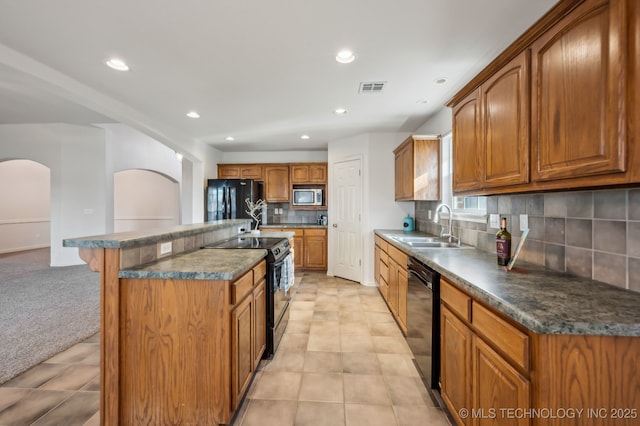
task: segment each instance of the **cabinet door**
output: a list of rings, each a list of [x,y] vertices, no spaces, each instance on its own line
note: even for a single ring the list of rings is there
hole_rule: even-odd
[[[529,157],[530,153],[529,108],[530,101],[529,88],[529,51],[526,50],[508,64],[500,71],[490,78],[482,87],[482,126],[484,145],[484,187],[493,187],[526,183],[529,179]]]
[[[393,315],[397,318],[398,310],[398,298],[399,292],[398,273],[399,267],[397,263],[391,260],[389,262],[389,270],[388,293],[388,304],[391,311]]]
[[[309,182],[309,165],[293,164],[290,167],[291,183],[298,183],[305,184]]]
[[[318,269],[322,270],[327,268],[327,240],[326,235],[305,235],[304,240],[305,247],[304,250],[305,256],[304,267],[310,269]]]
[[[534,162],[531,179],[540,181],[598,175],[625,171],[626,141],[625,107],[626,57],[627,35],[625,21],[625,9],[627,2],[620,0],[587,0],[532,44],[533,93],[532,106],[532,158]]]
[[[310,164],[309,167],[309,183],[327,183],[327,164]]]
[[[257,368],[266,347],[266,332],[267,327],[266,318],[266,282],[264,278],[256,285],[253,295],[253,308],[254,330],[253,354],[254,358],[254,369]]]
[[[289,166],[264,166],[265,188],[265,197],[267,202],[288,202],[290,198],[289,195],[290,190],[289,181]]]
[[[379,286],[380,282],[380,272],[381,254],[381,250],[379,246],[375,244],[374,249],[374,280]]]
[[[479,426],[501,424],[499,425],[527,426],[531,424],[531,419],[524,416],[510,418],[500,414],[500,410],[496,412],[496,418],[490,419],[488,415],[491,409],[496,410],[503,408],[518,408],[526,411],[531,407],[530,394],[530,382],[478,337],[475,336],[473,346],[473,386],[472,390],[473,398],[473,408],[485,414],[485,419],[480,416],[476,417],[475,425]]]
[[[251,165],[240,166],[240,172],[241,178],[249,179],[262,180],[263,176],[262,175],[262,166],[260,165],[253,164]]]
[[[411,139],[404,142],[394,151],[394,163],[395,193],[395,200],[413,200],[413,140]]]
[[[252,340],[253,342],[252,330],[254,326],[252,316],[252,296],[250,295],[243,300],[231,313],[232,335],[232,346],[231,350],[232,358],[232,405],[234,409],[238,406],[244,392],[250,381],[254,367],[254,360],[252,348]]]
[[[408,275],[406,269],[399,267],[398,270],[398,320],[400,323],[400,327],[406,336],[407,330],[407,319]]]
[[[452,183],[454,192],[463,192],[482,188],[482,178],[483,174],[482,161],[484,157],[484,149],[481,140],[479,90],[472,93],[455,106],[453,110],[452,160],[453,166]]]
[[[218,165],[218,179],[236,179],[241,177],[241,171],[239,166],[227,165]]]
[[[470,417],[461,418],[458,413],[461,408],[471,409],[471,396],[472,372],[471,355],[472,331],[443,304],[441,312],[441,395],[451,414],[459,425],[471,425]]]
[[[296,236],[293,238],[294,244],[294,269],[304,269],[304,252],[305,254],[304,245],[304,236]]]

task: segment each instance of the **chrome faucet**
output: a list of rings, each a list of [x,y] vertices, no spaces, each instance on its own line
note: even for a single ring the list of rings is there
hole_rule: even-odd
[[[433,221],[439,225],[441,213],[442,210],[447,209],[448,211],[448,228],[446,233],[445,230],[445,225],[440,224],[441,227],[440,238],[448,237],[450,243],[454,239],[458,241],[460,240],[452,235],[452,211],[450,207],[445,203],[441,203],[436,209],[435,214]]]

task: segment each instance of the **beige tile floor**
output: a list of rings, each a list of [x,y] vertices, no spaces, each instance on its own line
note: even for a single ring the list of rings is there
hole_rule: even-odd
[[[327,276],[323,273],[303,273],[291,307],[289,324],[275,358],[263,361],[233,422],[234,426],[304,425],[359,426],[450,425],[445,415],[434,403],[416,372],[408,346],[376,288],[365,287],[353,282]],[[0,386],[0,425],[99,425],[99,340],[97,335],[80,343]]]

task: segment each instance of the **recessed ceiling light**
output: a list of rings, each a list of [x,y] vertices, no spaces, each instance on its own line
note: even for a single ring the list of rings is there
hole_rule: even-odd
[[[334,113],[339,115],[343,115],[347,113],[347,110],[344,108],[337,108],[334,112]]]
[[[227,141],[233,141],[235,140],[234,137],[230,136],[228,136],[224,139]]]
[[[445,77],[441,77],[434,80],[434,83],[439,85],[444,84],[449,80]]]
[[[106,61],[106,65],[115,70],[122,71],[128,71],[129,67],[123,60],[115,58],[112,58]]]
[[[310,136],[305,134],[302,134],[300,138],[304,140],[306,140],[310,139]]]
[[[200,117],[199,113],[195,111],[192,111],[186,114],[189,118],[200,118]]]
[[[347,64],[352,62],[356,59],[354,54],[351,50],[345,49],[346,50],[341,50],[336,56],[336,61],[340,63]]]

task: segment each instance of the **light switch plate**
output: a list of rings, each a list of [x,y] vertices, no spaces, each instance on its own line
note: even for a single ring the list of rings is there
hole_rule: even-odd
[[[521,214],[519,218],[520,220],[520,231],[523,231],[528,228],[528,215],[526,214]]]
[[[493,228],[497,229],[501,226],[499,224],[500,222],[500,216],[497,214],[490,214],[490,227]]]

